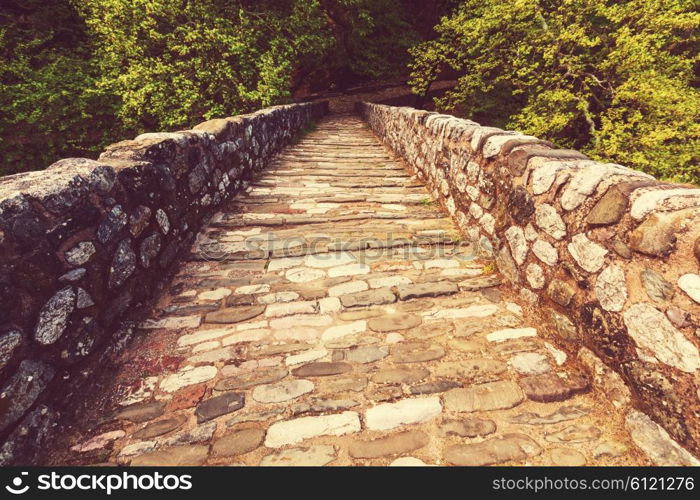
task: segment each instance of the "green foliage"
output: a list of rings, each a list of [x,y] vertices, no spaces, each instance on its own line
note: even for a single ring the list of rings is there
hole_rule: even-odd
[[[337,42],[336,48],[325,65],[330,71],[330,81],[343,87],[359,77],[384,78],[403,73],[408,60],[407,50],[419,40],[404,10],[404,2],[397,0],[320,0],[325,14],[329,20]]]
[[[124,131],[111,119],[116,103],[113,96],[102,94],[96,87],[96,68],[88,56],[83,24],[66,1],[52,0],[7,1],[0,19],[0,175],[44,168],[60,157],[94,155],[104,145],[107,134],[117,137]]]
[[[329,40],[317,2],[296,0],[254,3],[255,9],[243,9],[243,2],[208,0],[173,2],[169,0],[85,0],[81,3],[81,12],[98,47],[96,59],[102,75],[97,85],[122,99],[117,115],[125,125],[141,129],[177,128],[215,117],[233,114],[281,102],[289,97],[293,70],[302,59],[317,57],[326,50]]]
[[[413,0],[4,0],[0,17],[0,104],[3,114],[0,126],[0,174],[43,168],[61,157],[81,155],[94,156],[106,144],[143,131],[182,129],[211,118],[248,112],[269,105],[288,102],[297,89],[314,90],[339,87],[365,79],[392,76],[402,71],[408,58],[406,48],[416,40],[412,19],[402,8]]]
[[[700,66],[700,43],[697,38],[700,16],[693,0],[516,0],[509,2],[494,0],[466,0],[437,26],[438,38],[412,48],[411,83],[415,93],[424,95],[432,82],[447,68],[461,74],[456,87],[436,102],[437,107],[490,124],[509,127],[552,140],[564,146],[580,148],[594,158],[611,160],[672,180],[700,183],[700,94],[697,73]]]

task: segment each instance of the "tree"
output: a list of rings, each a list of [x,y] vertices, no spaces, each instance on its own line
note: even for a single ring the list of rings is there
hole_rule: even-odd
[[[203,120],[243,112],[284,101],[289,96],[294,68],[325,52],[330,38],[316,1],[287,0],[272,2],[242,2],[215,0],[182,1],[160,0],[84,0],[79,9],[97,46],[96,61],[102,73],[97,86],[119,97],[120,103],[117,115],[125,125],[144,130],[169,129],[188,126]]]
[[[112,96],[101,94],[95,87],[97,71],[92,61],[83,23],[67,0],[6,0],[0,19],[0,175],[44,168],[63,156],[94,155],[111,137],[118,137],[123,130],[114,125],[113,115],[116,101]]]
[[[438,37],[412,48],[411,83],[415,93],[423,94],[446,67],[461,75],[455,88],[437,101],[438,107],[485,123],[517,129],[555,141],[564,146],[579,148],[595,158],[612,160],[667,179],[700,183],[700,94],[697,75],[700,61],[697,33],[700,17],[691,0],[553,0],[500,2],[496,0],[466,0],[437,26]]]

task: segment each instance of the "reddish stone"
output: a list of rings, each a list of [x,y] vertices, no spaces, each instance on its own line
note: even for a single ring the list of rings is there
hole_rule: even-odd
[[[143,370],[144,376],[153,376],[168,372],[177,371],[184,360],[184,357],[178,356],[166,356],[168,355],[153,359],[145,359],[140,361],[139,365]]]
[[[671,323],[678,328],[683,328],[691,325],[691,318],[690,313],[682,309],[675,306],[670,306],[666,312],[666,314]]]
[[[578,374],[571,374],[565,379],[554,373],[529,376],[523,378],[519,380],[519,384],[530,400],[541,402],[546,402],[563,401],[571,397],[576,394],[587,392],[590,388],[590,382],[585,376]]]
[[[197,405],[201,401],[205,394],[206,388],[206,384],[200,384],[183,388],[175,393],[167,406],[167,411],[174,411],[182,409],[191,408]]]

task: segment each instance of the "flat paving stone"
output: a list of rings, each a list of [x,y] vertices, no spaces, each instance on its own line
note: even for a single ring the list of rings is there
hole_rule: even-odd
[[[445,350],[440,344],[410,343],[395,344],[391,349],[391,359],[396,363],[415,363],[431,361],[442,358],[445,354]]]
[[[325,399],[315,398],[310,401],[297,403],[293,404],[290,408],[292,415],[294,416],[307,413],[317,413],[336,412],[351,409],[356,407],[360,404],[357,400],[349,398],[339,399]]]
[[[546,414],[541,414],[533,412],[525,412],[509,418],[509,421],[513,423],[531,425],[543,425],[554,424],[565,421],[572,420],[582,417],[590,413],[591,409],[580,405],[570,405],[558,407],[554,412]]]
[[[454,283],[443,281],[444,282],[426,283],[403,285],[397,286],[397,292],[400,300],[406,300],[427,297],[435,297],[454,294],[459,292],[459,287]]]
[[[409,393],[414,395],[431,394],[446,392],[448,390],[463,386],[460,382],[453,380],[440,380],[412,386],[408,390]]]
[[[127,420],[136,423],[140,423],[155,419],[163,414],[167,403],[160,401],[141,403],[129,406],[115,414],[114,418],[118,420]]]
[[[217,426],[216,422],[208,422],[197,426],[192,429],[180,432],[162,440],[161,446],[174,446],[188,444],[192,444],[208,442],[212,438]]]
[[[140,455],[133,458],[130,462],[130,466],[153,467],[184,466],[197,466],[201,465],[207,460],[209,447],[205,445],[183,445],[181,446],[176,446]]]
[[[237,389],[246,389],[257,385],[268,384],[279,380],[287,376],[289,372],[286,368],[269,368],[226,378],[218,381],[214,388],[218,391],[227,391]]]
[[[492,465],[509,462],[519,462],[531,457],[538,455],[542,452],[542,448],[531,438],[522,434],[513,433],[489,439],[479,443],[454,445],[447,448],[444,453],[444,459],[451,464],[461,466],[479,466]]]
[[[231,413],[240,409],[245,405],[245,393],[230,392],[222,395],[213,397],[202,402],[196,409],[195,414],[199,423],[201,423]]]
[[[177,430],[186,422],[187,418],[181,415],[176,416],[152,422],[136,432],[132,435],[132,439],[147,440]]]
[[[205,366],[193,367],[189,366],[177,373],[168,376],[161,381],[159,385],[160,389],[166,392],[175,392],[184,387],[208,381],[215,377],[218,371],[215,366]]]
[[[545,439],[550,442],[557,443],[583,443],[597,440],[602,435],[602,431],[596,426],[575,424],[566,427],[559,431],[545,434]]]
[[[352,348],[345,352],[344,358],[347,362],[364,364],[375,362],[384,358],[389,354],[389,348],[386,346],[364,346]]]
[[[226,425],[229,427],[248,422],[265,422],[278,419],[280,417],[285,413],[285,409],[281,407],[273,408],[245,413],[234,413],[232,417],[226,420]]]
[[[554,373],[548,373],[541,375],[534,375],[522,378],[519,382],[526,394],[528,398],[534,401],[545,402],[564,401],[576,394],[586,392],[590,387],[589,381],[579,375],[575,375],[566,379]]]
[[[446,335],[450,336],[454,333],[455,329],[454,323],[450,321],[435,321],[433,322],[427,323],[412,327],[402,332],[408,338],[416,340],[423,340]]]
[[[394,313],[370,318],[367,323],[368,327],[375,332],[384,332],[399,331],[414,328],[421,324],[422,320],[420,316],[408,313]]]
[[[462,337],[460,338],[471,337],[482,332],[489,328],[489,323],[483,321],[475,320],[466,320],[458,322],[455,329],[455,337]]]
[[[471,438],[489,435],[495,432],[497,428],[496,424],[493,420],[477,418],[466,418],[457,420],[446,420],[439,425],[440,434],[444,437],[453,437],[451,436]]]
[[[347,411],[342,413],[329,415],[301,417],[300,418],[273,423],[268,429],[265,440],[265,445],[269,448],[277,448],[288,445],[296,444],[313,437],[330,435],[338,436],[361,431],[361,425],[358,413]]]
[[[210,323],[229,324],[242,322],[256,317],[262,314],[265,310],[265,306],[244,306],[240,307],[234,307],[208,313],[205,317],[205,322]]]
[[[378,309],[361,309],[359,310],[349,310],[340,312],[339,319],[346,321],[352,321],[366,319],[374,317],[380,316],[384,313]]]
[[[428,464],[417,458],[413,457],[400,457],[391,462],[388,466],[407,467],[416,467],[427,466]]]
[[[287,343],[283,344],[270,344],[255,346],[249,349],[249,353],[257,357],[261,357],[272,356],[280,354],[286,354],[309,350],[313,348],[313,344],[305,343]]]
[[[358,334],[344,335],[336,339],[325,342],[325,347],[329,349],[348,349],[354,347],[375,344],[379,343],[382,340],[376,336],[364,334]]]
[[[297,377],[323,377],[342,374],[352,371],[352,365],[342,362],[314,362],[302,366],[293,370],[292,369],[292,374]]]
[[[388,367],[377,372],[371,377],[373,382],[381,384],[405,384],[418,382],[427,378],[430,376],[430,370],[422,368],[408,369],[398,368],[392,369]]]
[[[305,447],[290,448],[273,453],[262,458],[259,465],[276,467],[287,466],[294,467],[309,466],[316,467],[331,464],[337,457],[337,452],[336,447],[329,445],[313,445]]]
[[[314,390],[316,385],[311,381],[307,380],[288,380],[272,384],[256,386],[253,390],[252,395],[253,399],[260,403],[279,403],[297,398]]]
[[[293,283],[304,283],[320,279],[326,276],[325,272],[319,269],[307,268],[295,268],[288,270],[285,274],[286,279]]]
[[[394,428],[403,425],[413,424],[423,422],[434,418],[442,412],[442,405],[439,397],[431,396],[433,397],[411,398],[402,400],[395,403],[386,403],[375,406],[367,410],[365,414],[365,423],[368,429],[375,430],[385,430]]]
[[[499,381],[479,385],[468,388],[459,388],[448,391],[444,396],[445,408],[452,411],[461,412],[488,411],[513,408],[523,402],[525,398],[524,393],[516,383],[511,381]]]
[[[348,391],[357,392],[361,392],[367,387],[368,381],[367,377],[359,375],[352,375],[350,376],[344,376],[333,378],[329,378],[324,381],[325,387],[329,392],[340,393]]]
[[[458,361],[447,361],[439,363],[432,372],[438,377],[466,379],[472,382],[479,383],[498,380],[501,374],[507,370],[507,364],[499,360],[477,357],[467,359]]]
[[[528,327],[524,328],[508,328],[494,331],[486,335],[487,340],[494,342],[503,342],[512,339],[516,339],[524,337],[532,337],[537,336],[537,331],[535,328]]]
[[[394,385],[386,385],[377,387],[365,393],[365,397],[372,402],[380,402],[395,401],[402,398],[404,396],[402,388]]]
[[[411,430],[368,441],[364,440],[354,440],[349,443],[348,448],[348,452],[351,457],[358,458],[371,459],[388,456],[394,456],[412,452],[426,446],[430,440],[429,436],[425,432],[418,430]]]
[[[528,352],[523,353],[518,353],[510,359],[508,363],[519,373],[526,375],[540,375],[551,371],[552,367],[549,362],[548,357],[540,353]]]
[[[211,452],[216,457],[236,456],[248,453],[256,449],[261,446],[265,437],[265,431],[257,428],[250,428],[234,431],[214,441]]]
[[[551,459],[552,465],[559,466],[574,467],[578,467],[586,465],[586,457],[582,453],[570,448],[554,448],[549,451]]]
[[[339,296],[341,303],[344,307],[363,307],[375,305],[379,305],[392,303],[396,301],[396,296],[387,288],[382,288],[380,289],[376,289],[352,293]]]

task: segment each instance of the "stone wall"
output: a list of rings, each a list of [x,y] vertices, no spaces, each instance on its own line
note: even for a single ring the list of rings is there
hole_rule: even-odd
[[[123,341],[129,330],[120,327],[123,319],[149,302],[163,286],[181,254],[187,251],[204,221],[225,201],[246,185],[255,172],[307,125],[328,110],[325,102],[272,107],[247,115],[208,121],[189,130],[173,133],[150,133],[109,146],[96,161],[82,158],[63,159],[45,170],[0,178],[0,409],[0,463],[4,463],[21,449],[39,441],[57,415],[55,409],[39,403],[75,382],[82,364]]]
[[[558,149],[547,141],[449,116],[414,109],[362,103],[357,108],[383,142],[416,171],[483,254],[494,257],[502,274],[513,284],[530,311],[541,321],[543,334],[556,340],[591,369],[603,386],[613,388],[619,379],[627,397],[611,389],[610,398],[622,407],[633,404],[663,426],[673,438],[695,454],[700,454],[700,355],[698,349],[700,342],[700,189],[660,182],[645,174],[615,164],[595,162],[575,150]],[[627,422],[633,430],[638,413],[631,409]]]

